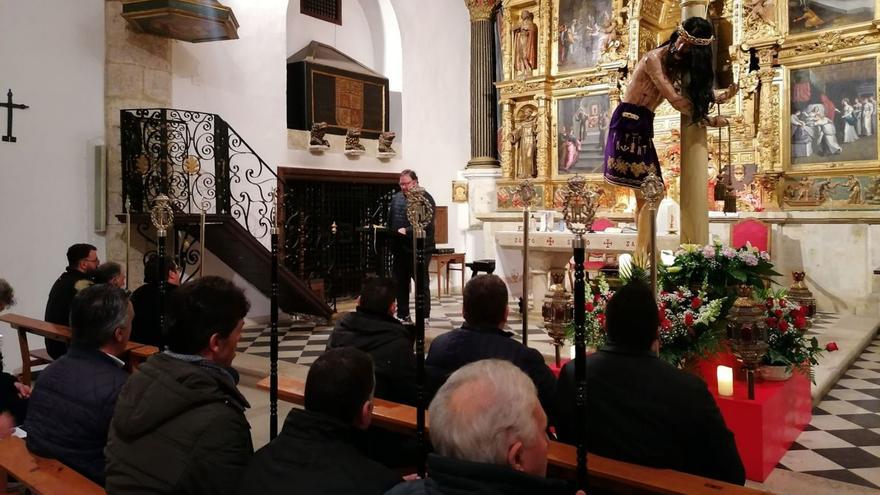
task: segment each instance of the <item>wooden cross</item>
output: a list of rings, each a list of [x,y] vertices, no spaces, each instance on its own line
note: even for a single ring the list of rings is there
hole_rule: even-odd
[[[16,142],[17,138],[12,135],[13,117],[13,109],[28,109],[29,106],[21,104],[13,104],[12,102],[13,94],[10,88],[7,94],[7,103],[0,103],[0,107],[7,107],[7,131],[6,135],[2,136],[2,142]]]

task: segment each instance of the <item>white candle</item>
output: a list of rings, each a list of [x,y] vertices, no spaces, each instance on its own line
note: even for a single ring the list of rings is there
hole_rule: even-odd
[[[717,368],[718,394],[721,396],[733,396],[733,377],[732,368],[719,365]]]
[[[576,349],[574,345],[570,346],[570,357],[572,361],[575,360],[576,356]]]

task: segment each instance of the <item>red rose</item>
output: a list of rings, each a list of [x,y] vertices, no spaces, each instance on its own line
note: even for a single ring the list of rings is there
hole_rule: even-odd
[[[793,318],[796,318],[800,316],[805,316],[805,311],[803,307],[801,306],[796,307],[798,308],[793,309],[790,313]]]
[[[783,332],[787,331],[789,324],[786,320],[780,320],[779,323],[779,329],[782,333]]]
[[[765,322],[769,328],[776,328],[778,319],[774,317],[768,317],[765,321]]]
[[[828,342],[830,343],[826,344],[825,349],[830,352],[837,351],[838,349],[838,345],[834,342]]]
[[[585,310],[588,312],[592,312],[594,311],[594,307],[592,303],[588,302],[585,305]]]
[[[605,326],[605,317],[604,313],[600,313],[597,315],[597,319],[600,324],[604,329]]]
[[[779,309],[777,309],[774,313],[776,317],[776,318],[781,319],[783,316],[783,311]]]
[[[684,320],[686,326],[689,327],[693,326],[694,322],[694,317],[692,313],[685,313]]]
[[[702,300],[698,297],[694,297],[691,302],[691,308],[697,310],[695,309],[699,309],[702,304]]]
[[[595,294],[593,299],[595,303],[596,303],[600,302],[601,298],[600,294]]]
[[[796,329],[802,330],[806,328],[807,324],[806,317],[801,314],[798,314],[794,319],[794,325]]]
[[[664,330],[669,330],[671,327],[671,322],[668,320],[667,319],[663,319],[661,322],[661,328]]]
[[[772,298],[767,298],[766,301],[766,306],[769,310],[770,309],[774,306],[774,299]]]

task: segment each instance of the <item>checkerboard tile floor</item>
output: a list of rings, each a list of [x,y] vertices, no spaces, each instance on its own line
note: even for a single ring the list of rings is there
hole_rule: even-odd
[[[332,327],[317,326],[314,330],[306,331],[288,327],[279,327],[279,360],[298,364],[309,365],[324,351]],[[432,300],[432,314],[428,323],[431,330],[441,332],[459,327],[464,321],[461,315],[462,298],[460,294],[443,295],[439,303],[435,296]],[[270,330],[266,328],[245,328],[238,346],[238,351],[263,357],[269,357]],[[511,301],[510,316],[506,329],[515,333],[517,339],[522,337],[522,321],[516,301]],[[528,328],[530,341],[536,343],[540,342],[549,343],[553,342],[543,329],[531,323]],[[413,307],[411,314],[416,314]]]
[[[799,472],[876,489],[880,489],[880,337],[875,337],[871,344],[867,347],[823,400],[814,408],[812,421],[781,460],[777,468]]]

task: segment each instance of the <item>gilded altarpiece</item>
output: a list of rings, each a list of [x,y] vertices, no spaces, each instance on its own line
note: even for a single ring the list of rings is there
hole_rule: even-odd
[[[772,0],[719,0],[709,4],[708,15],[719,34],[717,80],[738,83],[740,93],[719,110],[731,120],[730,128],[708,130],[709,178],[706,189],[711,209],[721,209],[721,203],[713,200],[713,188],[729,164],[739,211],[839,209],[872,209],[880,206],[880,141],[877,137],[880,25],[874,4],[855,6],[841,0],[784,3]],[[602,191],[601,208],[615,212],[630,211],[635,200],[629,190],[604,184],[597,161],[606,120],[626,90],[626,75],[643,54],[664,42],[680,20],[680,3],[657,0],[593,2],[588,6],[573,0],[505,0],[502,4],[503,19],[502,40],[504,81],[497,83],[501,105],[500,152],[504,178],[498,182],[499,210],[516,209],[510,198],[524,174],[516,169],[518,144],[512,136],[523,123],[526,107],[533,109],[536,133],[535,153],[536,167],[535,182],[541,185],[543,207],[559,209],[565,181],[573,172],[586,175],[591,184]],[[680,165],[679,114],[665,102],[656,110],[654,142],[660,156],[669,196],[678,200]],[[516,49],[525,9],[537,27],[536,68],[518,71]]]

